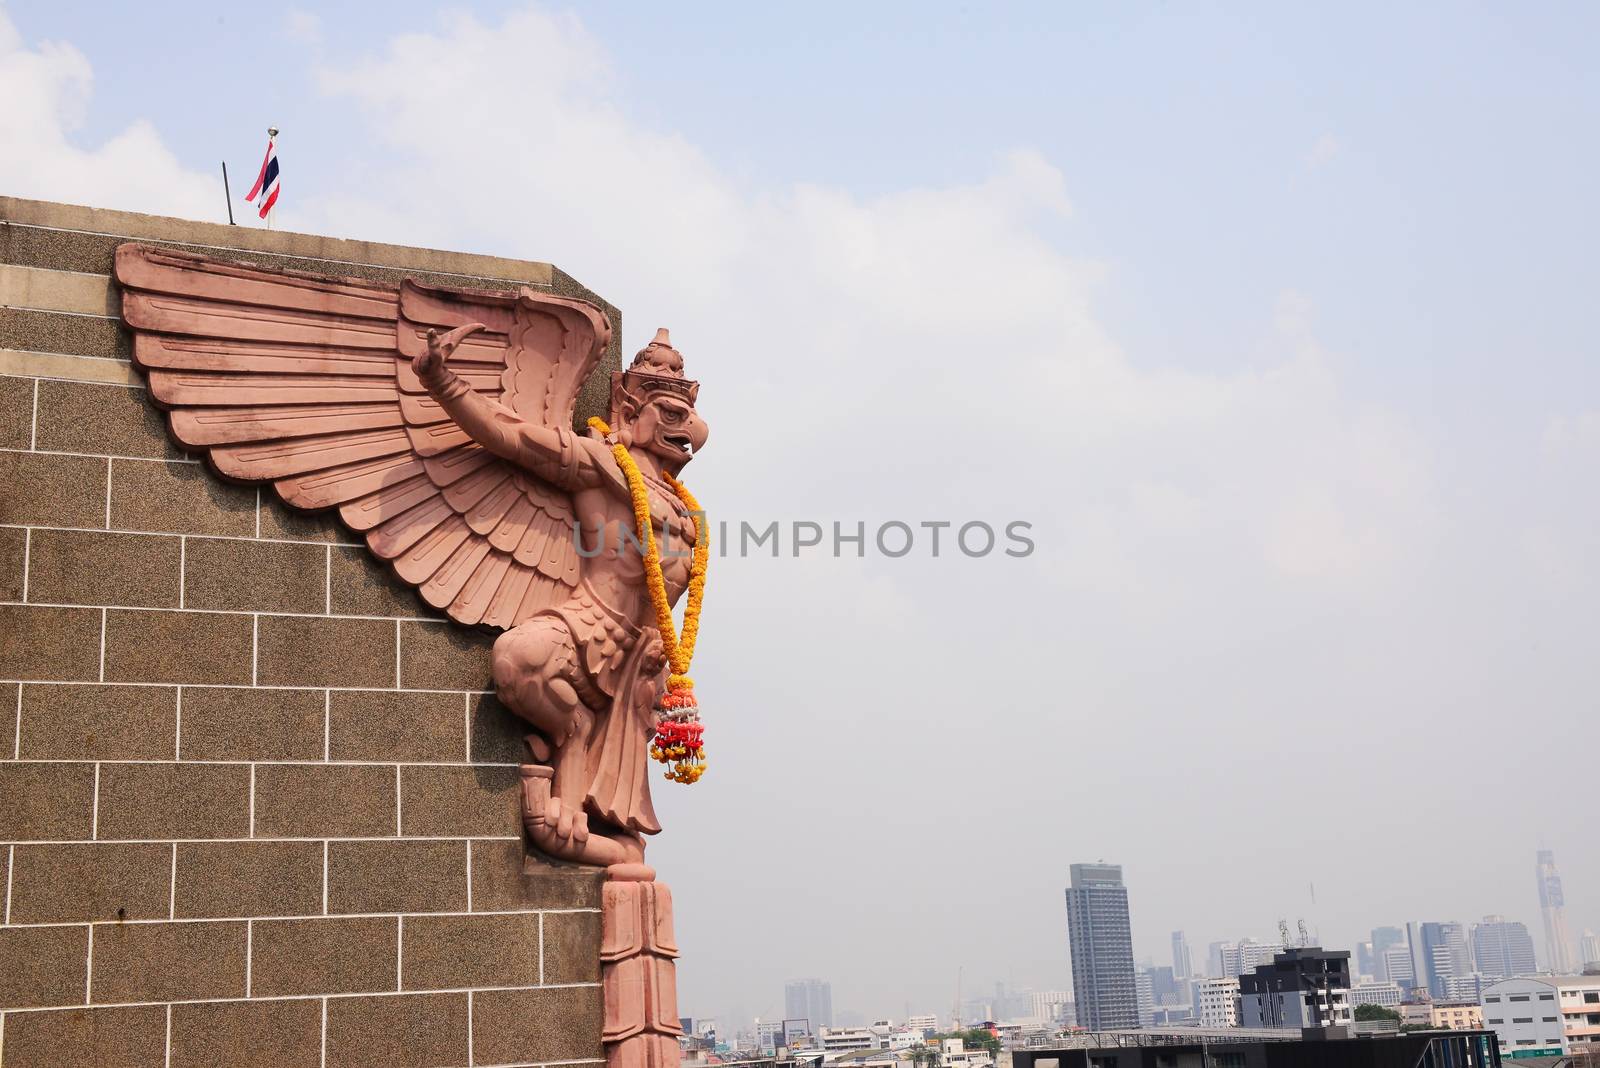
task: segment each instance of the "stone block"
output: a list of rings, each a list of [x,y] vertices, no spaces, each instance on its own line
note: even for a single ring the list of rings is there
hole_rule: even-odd
[[[280,996],[373,993],[397,990],[398,920],[393,917],[336,917],[257,921],[254,926],[252,994],[263,997]]]
[[[360,537],[346,528],[339,522],[335,511],[307,512],[292,508],[284,504],[270,487],[263,487],[261,494],[260,538],[325,543],[352,543],[360,541]]]
[[[331,692],[329,704],[329,758],[334,760],[410,762],[458,762],[466,759],[465,708],[461,694],[385,690],[369,691],[352,690]]]
[[[0,376],[0,449],[29,449],[31,444],[33,425],[33,404],[36,379],[16,376]]]
[[[24,601],[24,581],[25,559],[27,555],[26,543],[28,532],[22,529],[13,527],[0,527],[0,601]]]
[[[106,528],[108,461],[102,458],[21,452],[0,452],[0,523],[80,528]]]
[[[394,841],[333,841],[328,846],[328,912],[333,914],[356,913],[416,913],[465,911],[467,903],[467,843],[463,841],[398,840]]]
[[[552,912],[544,914],[542,936],[543,982],[547,984],[595,983],[600,981],[599,959],[601,940],[601,912]]]
[[[520,773],[517,767],[451,766],[447,767],[405,766],[401,772],[401,834],[408,836],[447,836],[478,837],[520,835]]]
[[[227,842],[187,842],[177,845],[175,878],[172,889],[175,918],[240,918],[266,915],[281,916],[308,915],[322,911],[323,849],[321,842],[231,841]]]
[[[84,1004],[89,929],[85,926],[56,926],[52,927],[0,927],[0,1005],[10,1009]]]
[[[185,687],[182,694],[181,753],[184,760],[240,760],[244,761],[319,760],[324,756],[326,696],[322,690],[257,689],[237,687]]]
[[[525,1064],[602,1058],[603,1003],[600,987],[582,987],[479,991],[474,996],[472,1028],[475,1060],[484,1064]]]
[[[401,687],[420,689],[488,690],[493,688],[490,653],[495,637],[492,633],[471,630],[453,623],[412,621],[400,623]]]
[[[467,1063],[468,1015],[466,993],[417,994],[329,999],[327,1006],[327,1068],[430,1068]],[[478,1063],[495,1063],[475,1054]]]
[[[161,843],[92,843],[17,845],[11,885],[10,922],[20,924],[163,919],[169,915],[170,901],[171,846]]]
[[[245,922],[144,923],[97,925],[91,979],[91,999],[94,1003],[141,1002],[245,997],[247,935]]]
[[[105,640],[105,677],[107,681],[207,684],[247,684],[251,683],[253,631],[252,616],[218,613],[116,609],[108,613]]]
[[[301,613],[323,613],[327,600],[327,548],[319,546],[267,541],[191,538],[187,544],[183,581],[186,607],[201,609]]]
[[[179,538],[141,534],[40,529],[32,532],[29,559],[30,600],[40,603],[142,607],[179,607]]]
[[[171,1046],[167,1068],[321,1068],[322,1007],[316,999],[265,1001],[258,1000],[174,1005],[172,1009]]]
[[[419,598],[413,590],[399,579],[388,565],[378,562],[365,546],[336,546],[331,553],[331,609],[332,614],[408,618],[443,618]]]
[[[522,909],[600,909],[602,901],[603,873],[595,868],[558,864],[527,854],[522,840],[472,841],[472,906],[477,912]]]
[[[16,679],[62,681],[97,680],[100,672],[100,637],[102,613],[99,609],[0,605],[0,676]]]
[[[395,768],[383,765],[262,764],[257,766],[255,784],[255,834],[259,837],[299,838],[372,837],[396,834],[397,825]]]
[[[92,833],[95,787],[94,765],[87,763],[39,763],[0,761],[0,841],[59,840],[89,839]]]
[[[492,693],[470,694],[470,760],[476,763],[498,763],[519,764],[530,759],[525,739],[532,730],[532,726],[508,710]]]
[[[132,839],[145,840],[245,838],[249,835],[249,767],[237,764],[173,763],[101,765],[97,837],[104,840]]]
[[[27,309],[8,308],[0,320],[0,348],[19,349],[127,360],[130,354],[129,336],[118,320]]]
[[[5,1068],[159,1068],[164,1065],[167,1009],[159,1005],[38,1011],[7,1015],[5,1022]]]
[[[29,684],[23,686],[20,754],[23,759],[114,760],[172,760],[176,747],[177,688],[160,686],[113,686],[93,684]]]
[[[386,621],[317,617],[266,616],[259,619],[257,671],[260,685],[363,688],[393,688],[395,677],[395,624]]]
[[[403,969],[402,986],[407,990],[449,989],[508,986],[531,986],[539,984],[539,916],[535,912],[490,915],[406,917],[401,928]]]
[[[171,443],[161,412],[149,401],[146,389],[119,385],[41,379],[39,387],[35,446],[37,450],[156,459],[179,459],[185,455]]]
[[[253,537],[255,530],[256,489],[221,481],[201,463],[167,462],[150,460],[114,459],[111,465],[110,488],[110,525],[113,529],[183,534]]]

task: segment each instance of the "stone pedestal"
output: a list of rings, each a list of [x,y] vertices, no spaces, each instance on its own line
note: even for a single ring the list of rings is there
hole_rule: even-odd
[[[667,886],[658,882],[625,880],[612,876],[603,889],[602,977],[605,1005],[603,1040],[608,1068],[677,1068],[680,1058],[678,1036],[683,1034],[677,1009],[675,963],[678,953],[673,930],[671,894]]]

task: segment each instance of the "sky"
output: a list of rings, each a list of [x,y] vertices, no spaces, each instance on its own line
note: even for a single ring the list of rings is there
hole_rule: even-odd
[[[835,1007],[867,1017],[949,1011],[956,989],[1068,987],[1063,891],[1071,862],[1123,864],[1137,955],[1167,963],[1170,931],[1184,928],[1198,959],[1210,940],[1273,937],[1280,916],[1345,949],[1379,925],[1504,914],[1539,934],[1533,851],[1555,849],[1575,934],[1600,925],[1594,782],[1599,753],[1600,369],[1592,317],[1599,276],[1600,77],[1592,57],[1600,10],[1579,4],[1492,5],[731,5],[357,4],[299,8],[10,0],[0,12],[0,193],[223,220],[222,160],[239,197],[259,165],[266,125],[281,126],[282,228],[555,262],[623,309],[625,353],[670,326],[713,434],[684,476],[717,522],[786,525],[780,554],[714,558],[695,667],[712,766],[701,783],[656,792],[666,830],[649,850],[678,907],[681,1011],[738,1022],[781,1014],[785,979],[829,978]],[[1027,522],[1028,556],[953,551],[955,528]],[[865,555],[792,547],[795,521],[869,531]],[[873,530],[906,522],[918,537],[904,557],[876,551]],[[928,522],[952,522],[934,555]]]

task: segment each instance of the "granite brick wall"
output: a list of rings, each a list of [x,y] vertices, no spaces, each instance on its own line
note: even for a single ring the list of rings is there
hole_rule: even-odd
[[[281,1068],[529,1065],[600,1058],[599,883],[595,874],[525,858],[516,797],[522,730],[487,690],[490,634],[461,628],[428,609],[333,520],[288,511],[267,491],[227,484],[174,447],[131,366],[108,269],[116,243],[149,239],[332,273],[424,277],[459,285],[582,289],[549,266],[0,199],[0,910],[0,1065],[4,1068],[250,1066]]]

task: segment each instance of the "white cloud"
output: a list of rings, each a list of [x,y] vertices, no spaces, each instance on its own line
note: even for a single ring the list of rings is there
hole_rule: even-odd
[[[74,131],[80,127],[92,93],[93,75],[87,58],[69,43],[47,42],[29,49],[5,14],[0,9],[0,146],[0,187],[7,195],[199,217],[221,197],[220,182],[186,170],[164,146],[158,133],[148,122],[139,121],[96,147],[85,148],[74,143]]]
[[[321,17],[315,13],[292,7],[285,15],[286,33],[291,40],[301,44],[314,47],[323,44],[323,30]]]

